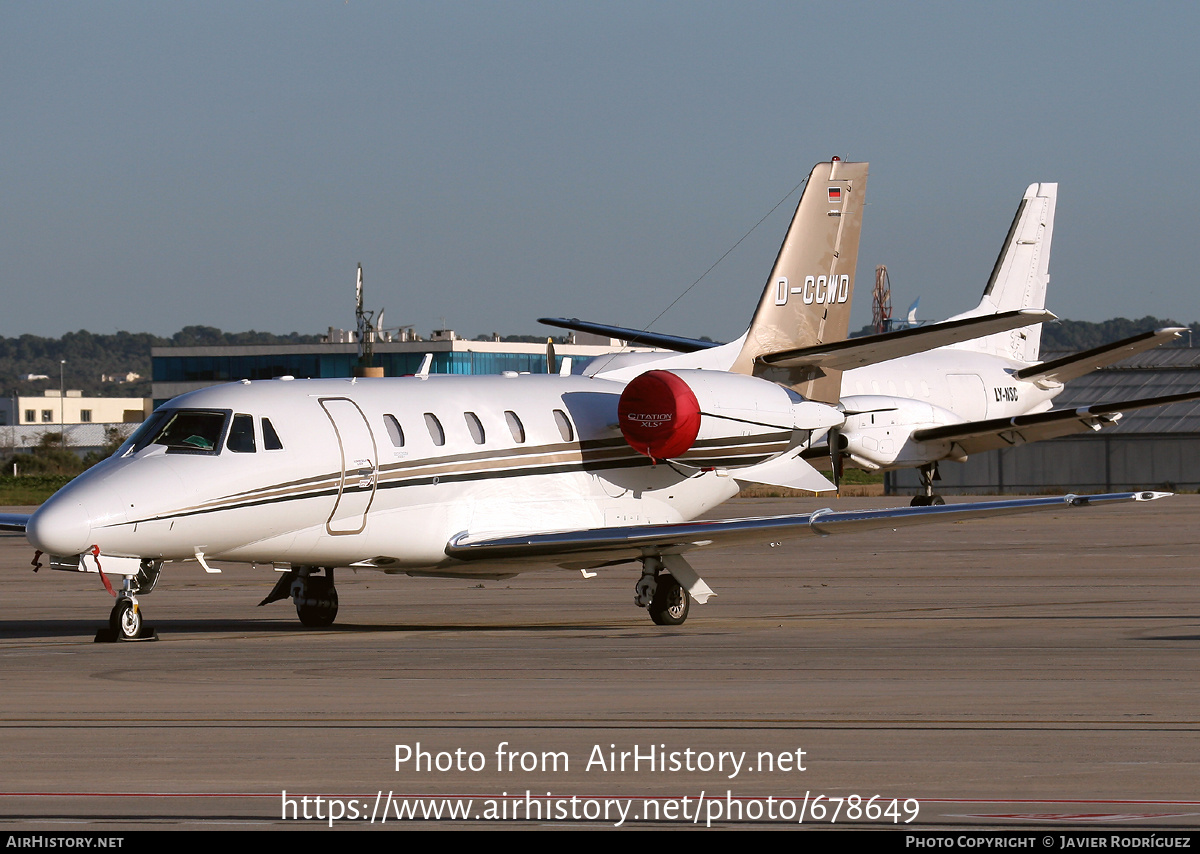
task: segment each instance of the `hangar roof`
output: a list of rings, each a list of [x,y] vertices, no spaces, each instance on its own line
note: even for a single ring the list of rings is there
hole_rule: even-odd
[[[1200,391],[1200,348],[1174,347],[1161,347],[1131,357],[1116,364],[1068,382],[1065,389],[1054,401],[1055,409]],[[1200,433],[1200,400],[1126,412],[1117,424],[1103,429],[1107,433]],[[1047,361],[1069,353],[1042,353],[1042,359]]]

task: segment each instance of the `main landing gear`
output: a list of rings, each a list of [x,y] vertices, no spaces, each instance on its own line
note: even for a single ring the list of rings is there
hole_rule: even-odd
[[[305,626],[311,628],[323,628],[331,626],[334,622],[338,611],[338,598],[334,580],[334,571],[332,567],[324,567],[324,575],[314,575],[320,567],[303,566],[294,568],[283,574],[271,592],[259,605],[264,605],[289,597],[293,600],[299,620]]]
[[[94,642],[139,641],[158,641],[157,633],[154,628],[144,625],[143,614],[136,594],[149,594],[156,585],[161,571],[162,561],[141,560],[141,566],[136,576],[125,576],[119,591],[115,593],[116,601],[110,613],[107,628],[98,629]]]
[[[661,559],[657,557],[644,558],[642,575],[635,588],[635,603],[640,607],[648,609],[651,619],[656,625],[669,626],[676,626],[684,623],[688,615],[691,597],[670,572],[665,570]]]
[[[933,482],[941,479],[937,462],[919,467],[924,494],[915,496],[909,504],[914,507],[923,506],[943,506],[945,502],[942,496],[935,494],[933,490]]]

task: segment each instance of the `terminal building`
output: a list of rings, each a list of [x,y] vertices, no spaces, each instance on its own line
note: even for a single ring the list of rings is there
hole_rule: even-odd
[[[973,455],[964,463],[943,462],[939,467],[941,478],[934,486],[939,494],[1020,494],[1133,491],[1145,488],[1195,492],[1200,489],[1200,400],[1129,412],[1116,423],[1095,431]],[[1159,347],[1069,382],[1053,403],[1055,410],[1190,392],[1200,389],[1200,348]],[[914,469],[885,473],[885,492],[902,496],[922,493],[918,471]],[[1049,360],[1065,354],[1047,353],[1042,357]]]
[[[153,380],[152,394],[155,407],[180,394],[224,382],[291,376],[297,378],[334,378],[351,377],[358,362],[358,344],[339,340],[331,329],[330,343],[291,345],[162,347],[152,348]],[[383,367],[385,376],[395,377],[416,374],[427,354],[432,354],[431,374],[498,374],[508,371],[535,373],[547,373],[547,344],[463,340],[448,330],[435,332],[432,341],[386,341],[373,343],[374,363]],[[564,359],[571,358],[571,372],[578,373],[589,359],[619,350],[623,341],[575,333],[568,344],[554,344],[554,371],[560,370]]]

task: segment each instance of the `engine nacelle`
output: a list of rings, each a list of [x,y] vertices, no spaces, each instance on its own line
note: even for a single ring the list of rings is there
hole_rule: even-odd
[[[766,380],[720,371],[688,370],[652,370],[637,377],[627,385],[618,402],[619,427],[629,446],[654,460],[677,459],[696,465],[731,467],[753,465],[792,447],[795,431],[808,431],[805,442],[844,421],[841,413],[832,407],[809,401],[789,389]]]
[[[916,466],[944,459],[966,459],[947,441],[915,443],[909,438],[914,430],[961,422],[961,418],[948,410],[918,400],[880,395],[858,395],[844,398],[841,403],[849,413],[840,431],[840,448],[852,464],[868,470],[876,470]]]

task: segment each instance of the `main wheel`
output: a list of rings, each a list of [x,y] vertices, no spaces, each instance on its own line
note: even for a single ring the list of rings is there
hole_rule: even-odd
[[[140,610],[134,602],[127,598],[120,598],[111,611],[109,620],[110,626],[116,638],[124,640],[133,640],[139,638],[142,627],[142,618]]]
[[[690,603],[690,596],[674,577],[667,573],[662,573],[657,578],[657,587],[649,608],[651,619],[656,625],[680,625],[687,619]]]
[[[338,609],[338,600],[336,589],[331,585],[325,590],[315,590],[310,587],[309,596],[301,603],[296,605],[297,616],[303,625],[310,628],[323,628],[334,624]],[[310,586],[313,579],[309,578]]]

